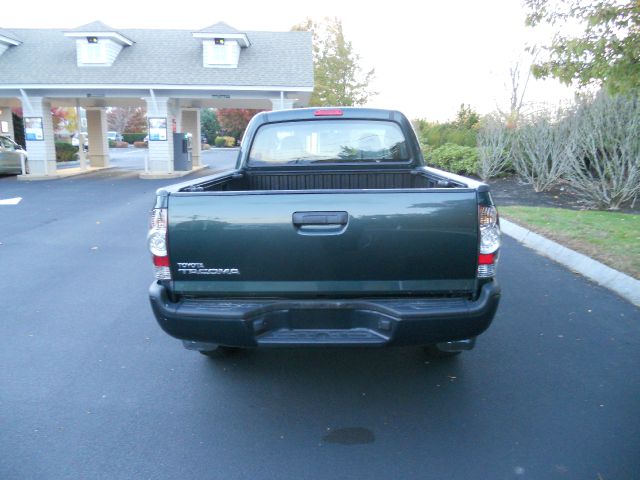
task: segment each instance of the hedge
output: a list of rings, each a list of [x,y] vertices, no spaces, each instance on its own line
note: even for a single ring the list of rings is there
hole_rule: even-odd
[[[215,146],[218,147],[234,147],[236,141],[234,137],[228,136],[220,136],[215,138]]]
[[[78,147],[74,146],[69,143],[63,142],[55,142],[56,161],[62,162],[63,161],[71,161],[75,159],[78,151]]]
[[[148,134],[143,132],[141,133],[123,133],[122,135],[124,143],[125,142],[130,143],[128,144],[133,144],[136,142],[144,141],[144,139],[147,135]]]
[[[428,164],[437,168],[461,175],[476,175],[478,171],[478,153],[477,148],[458,145],[449,143],[434,149],[425,156]]]

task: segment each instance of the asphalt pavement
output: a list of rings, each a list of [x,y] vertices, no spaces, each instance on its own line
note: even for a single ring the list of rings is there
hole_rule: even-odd
[[[0,479],[357,479],[577,479],[612,480],[640,478],[640,311],[631,304],[505,237],[498,274],[503,288],[503,301],[492,326],[478,341],[476,349],[451,360],[433,361],[416,348],[372,349],[294,349],[250,351],[218,362],[182,348],[180,342],[165,335],[155,322],[146,298],[153,271],[144,240],[155,188],[171,182],[140,180],[132,169],[113,169],[78,177],[46,182],[17,182],[14,177],[0,177],[0,199],[22,197],[18,205],[0,205]],[[233,163],[227,156],[217,166]]]

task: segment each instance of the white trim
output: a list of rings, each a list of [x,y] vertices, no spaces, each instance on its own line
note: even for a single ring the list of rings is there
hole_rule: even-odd
[[[11,45],[16,46],[20,45],[22,42],[14,40],[8,37],[1,35],[0,36],[0,42]]]
[[[211,32],[194,32],[192,34],[194,38],[209,39],[222,38],[232,40],[239,40],[239,44],[243,47],[249,47],[251,44],[246,34],[215,33]]]
[[[42,90],[51,89],[70,90],[74,89],[87,90],[105,90],[109,89],[120,90],[205,90],[238,91],[273,91],[296,92],[312,92],[314,87],[290,86],[243,86],[221,85],[179,85],[137,84],[49,84],[8,84],[6,85],[0,85],[0,90],[18,89],[31,90]]]
[[[132,46],[134,42],[128,39],[122,35],[116,32],[65,32],[63,36],[67,37],[80,38],[84,37],[88,37],[107,38],[116,40],[124,45]]]

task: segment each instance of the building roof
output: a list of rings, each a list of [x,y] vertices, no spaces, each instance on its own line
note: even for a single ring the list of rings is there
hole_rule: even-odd
[[[214,38],[219,36],[225,38],[234,39],[239,43],[241,47],[249,47],[251,43],[247,35],[230,26],[224,22],[220,22],[193,33],[194,38]]]
[[[64,31],[64,35],[70,37],[79,37],[83,35],[88,34],[99,36],[103,35],[117,40],[120,44],[130,46],[135,42],[129,38],[117,31],[113,28],[99,21],[95,21],[88,24]]]
[[[238,34],[243,33],[232,27],[224,22],[218,22],[218,23],[202,29],[197,32],[200,33],[208,33],[229,34]]]
[[[11,48],[0,57],[0,85],[113,85],[184,85],[313,87],[313,68],[311,34],[307,32],[245,32],[251,39],[251,46],[242,50],[237,68],[203,68],[202,41],[194,37],[191,30],[127,29],[121,29],[116,32],[128,38],[135,38],[136,43],[123,49],[112,66],[77,66],[75,42],[59,30],[47,29],[13,29],[12,33],[20,38],[22,44]],[[90,24],[78,28],[85,29],[95,24]]]
[[[15,35],[13,31],[11,31],[4,29],[0,28],[0,37],[4,37],[14,41],[17,42],[21,42],[21,39],[20,39]]]
[[[66,32],[116,32],[116,30],[100,21],[95,21],[88,24],[77,27],[72,29],[66,30]]]

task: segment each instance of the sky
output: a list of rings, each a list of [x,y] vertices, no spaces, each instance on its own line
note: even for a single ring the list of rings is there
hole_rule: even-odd
[[[519,62],[527,69],[529,60],[524,51],[524,46],[548,42],[552,32],[540,32],[524,26],[525,11],[520,0],[473,0],[419,1],[397,0],[388,3],[365,1],[326,0],[310,2],[299,0],[283,0],[230,2],[226,5],[216,2],[181,0],[168,9],[169,2],[133,0],[86,1],[66,0],[61,3],[48,0],[31,0],[28,15],[18,11],[19,2],[10,2],[0,21],[0,28],[72,28],[97,20],[116,28],[167,28],[197,30],[222,20],[239,30],[287,31],[308,17],[319,20],[325,17],[337,17],[342,20],[345,35],[361,58],[363,69],[375,68],[376,76],[370,87],[379,94],[369,100],[369,106],[400,110],[410,117],[438,121],[453,119],[462,102],[480,113],[485,114],[508,105],[510,94],[509,68]],[[542,81],[530,79],[525,97],[525,102],[553,104],[572,97],[572,91],[554,80]]]

